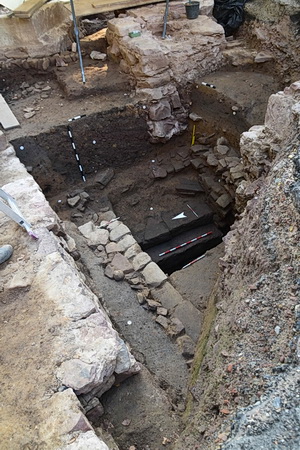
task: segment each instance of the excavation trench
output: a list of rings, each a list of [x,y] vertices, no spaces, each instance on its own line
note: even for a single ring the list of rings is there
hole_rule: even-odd
[[[255,111],[256,101],[251,108],[226,94],[202,87],[200,79],[192,94],[194,119],[190,121],[186,132],[165,144],[150,144],[141,106],[116,108],[82,117],[52,129],[48,132],[12,140],[18,156],[37,181],[51,205],[65,224],[66,232],[75,239],[78,252],[74,254],[92,289],[102,301],[115,327],[129,344],[133,354],[143,367],[141,373],[111,388],[101,399],[105,415],[94,414],[90,419],[96,427],[100,425],[113,436],[121,450],[135,444],[139,448],[164,448],[163,442],[173,441],[182,429],[181,415],[185,408],[190,367],[194,350],[205,316],[206,302],[218,274],[218,259],[222,254],[222,238],[234,221],[235,207],[235,188],[243,176],[238,145],[240,134],[254,124],[262,122],[266,103],[260,100],[260,107]],[[155,321],[155,312],[146,304],[138,304],[135,290],[125,281],[116,282],[105,275],[102,249],[87,245],[87,241],[77,228],[90,221],[100,226],[102,214],[111,209],[131,231],[136,241],[170,277],[172,289],[176,288],[183,300],[181,305],[169,304],[170,310],[177,308],[177,314],[185,324],[185,332],[189,339],[190,350],[182,351],[176,340],[180,334],[172,337]],[[269,82],[269,89],[264,88],[265,102],[274,87],[266,75],[244,74],[244,82]],[[227,87],[227,72],[213,75],[211,81]],[[202,255],[208,255],[185,270],[180,269]],[[228,78],[241,80],[241,73],[231,73]],[[174,291],[166,297],[174,299]],[[88,399],[82,398],[83,406]]]
[[[225,116],[221,128],[202,119],[198,122],[190,122],[188,131],[165,144],[152,144],[148,141],[145,121],[136,111],[121,107],[102,113],[86,116],[62,126],[52,128],[50,132],[12,140],[18,156],[32,174],[42,189],[53,208],[63,220],[71,220],[78,225],[82,225],[102,208],[112,207],[117,216],[129,227],[137,241],[163,270],[169,274],[181,268],[192,259],[219,244],[223,235],[232,223],[234,215],[234,184],[228,187],[220,172],[215,174],[215,161],[207,162],[217,145],[228,160],[232,159],[233,165],[239,163],[238,137],[234,132],[236,126],[227,119],[226,132],[228,140],[224,137]],[[171,254],[167,251],[206,233],[210,234]],[[89,195],[84,204],[71,201],[83,190]],[[247,129],[247,122],[239,117],[238,126],[241,131]],[[220,197],[227,194],[226,203],[217,202]]]

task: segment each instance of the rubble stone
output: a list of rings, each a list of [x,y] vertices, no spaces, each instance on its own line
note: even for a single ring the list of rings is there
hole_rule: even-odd
[[[75,207],[80,201],[80,196],[78,195],[75,196],[67,199],[67,204],[71,207]]]
[[[98,60],[105,61],[107,59],[107,55],[104,53],[103,53],[96,51],[92,51],[90,54],[90,58],[94,60]]]
[[[132,265],[127,258],[120,253],[116,253],[111,263],[111,265],[114,271],[116,270],[120,270],[125,274],[129,273],[133,271],[133,267]]]
[[[133,259],[132,263],[135,271],[139,271],[143,269],[151,260],[150,256],[147,253],[143,252],[138,253]]]
[[[125,257],[129,259],[131,259],[135,257],[136,255],[142,251],[140,246],[138,245],[140,244],[135,243],[125,251]]]
[[[157,287],[161,285],[167,278],[167,276],[154,262],[150,262],[143,270],[142,273],[145,279],[146,283],[149,287]]]
[[[113,242],[109,242],[106,246],[105,249],[107,253],[108,254],[113,253],[117,253],[121,251],[120,247],[119,247],[118,243]]]
[[[112,168],[108,168],[98,173],[95,179],[95,182],[100,184],[102,187],[103,188],[111,181],[114,176],[114,171]]]
[[[114,280],[117,281],[122,281],[124,279],[125,275],[123,271],[121,270],[114,270],[113,275]]]
[[[109,231],[95,226],[93,222],[91,221],[83,225],[78,228],[81,233],[89,242],[92,245],[98,246],[99,245],[105,245],[108,243],[109,237]]]
[[[228,194],[222,194],[216,201],[216,202],[221,208],[225,209],[229,206],[232,201],[232,199],[230,195]]]
[[[130,247],[136,243],[136,242],[132,235],[130,234],[128,234],[126,235],[118,241],[118,246],[120,250],[120,252],[124,252],[130,248]]]
[[[0,130],[0,151],[6,149],[8,145],[8,142],[5,134]]]
[[[163,328],[167,330],[169,326],[170,321],[169,320],[169,319],[164,316],[160,315],[158,315],[155,320],[158,324],[160,324]]]
[[[150,310],[156,311],[157,308],[161,306],[161,304],[160,303],[156,301],[151,299],[147,299],[146,301]]]
[[[196,346],[192,339],[187,335],[182,336],[178,337],[176,341],[180,349],[183,356],[189,359],[193,357],[195,353],[195,350]]]
[[[167,309],[172,311],[175,307],[183,302],[183,298],[182,297],[176,289],[168,282],[166,282],[161,287],[154,289],[151,290],[151,294],[153,298],[161,303],[163,307]]]
[[[171,317],[170,325],[168,331],[168,332],[171,336],[176,337],[184,333],[185,329],[184,325],[182,323],[178,318],[174,317],[172,319]]]
[[[128,234],[130,234],[130,232],[129,228],[125,225],[121,223],[122,224],[118,224],[111,232],[110,230],[110,240],[114,242],[118,242],[121,238]]]

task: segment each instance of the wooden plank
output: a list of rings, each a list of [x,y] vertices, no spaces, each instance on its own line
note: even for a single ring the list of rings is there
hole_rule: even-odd
[[[19,127],[20,125],[18,121],[12,112],[10,108],[1,94],[0,95],[0,122],[5,130],[11,129],[12,128]]]
[[[148,4],[161,3],[165,3],[165,0],[103,0],[74,0],[75,12],[77,17],[92,15],[99,13],[113,11],[120,9],[124,9],[134,7],[141,7]],[[65,7],[71,10],[70,4],[65,3]]]
[[[13,13],[15,17],[24,18],[30,18],[34,13],[36,11],[48,1],[49,0],[27,0],[21,5],[13,11]]]

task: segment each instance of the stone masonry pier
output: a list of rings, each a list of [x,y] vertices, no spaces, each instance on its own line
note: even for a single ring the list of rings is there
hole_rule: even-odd
[[[198,78],[218,69],[222,64],[222,52],[226,44],[223,28],[211,17],[213,2],[204,2],[199,17],[190,21],[186,17],[184,4],[180,2],[171,2],[169,13],[166,38],[162,40],[164,5],[156,5],[130,10],[127,13],[109,21],[106,37],[109,45],[108,50],[109,57],[118,62],[122,71],[130,75],[134,87],[138,96],[143,104],[142,111],[148,124],[148,129],[152,142],[164,142],[186,129],[188,110],[187,98],[185,94],[187,88]],[[132,38],[128,34],[134,31],[140,35]]]

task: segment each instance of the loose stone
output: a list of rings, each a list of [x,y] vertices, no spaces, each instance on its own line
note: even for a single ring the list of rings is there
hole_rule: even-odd
[[[167,316],[168,314],[168,310],[165,308],[161,306],[160,306],[158,307],[157,308],[157,313],[158,315]]]
[[[170,321],[164,316],[159,315],[159,317],[158,315],[155,321],[159,324],[165,329],[167,329],[169,325]]]
[[[118,281],[122,281],[124,279],[125,275],[123,271],[121,270],[115,270],[113,274],[113,276],[114,280]]]
[[[148,299],[146,301],[148,305],[149,309],[154,311],[159,307],[162,305],[158,302],[154,300]]]

